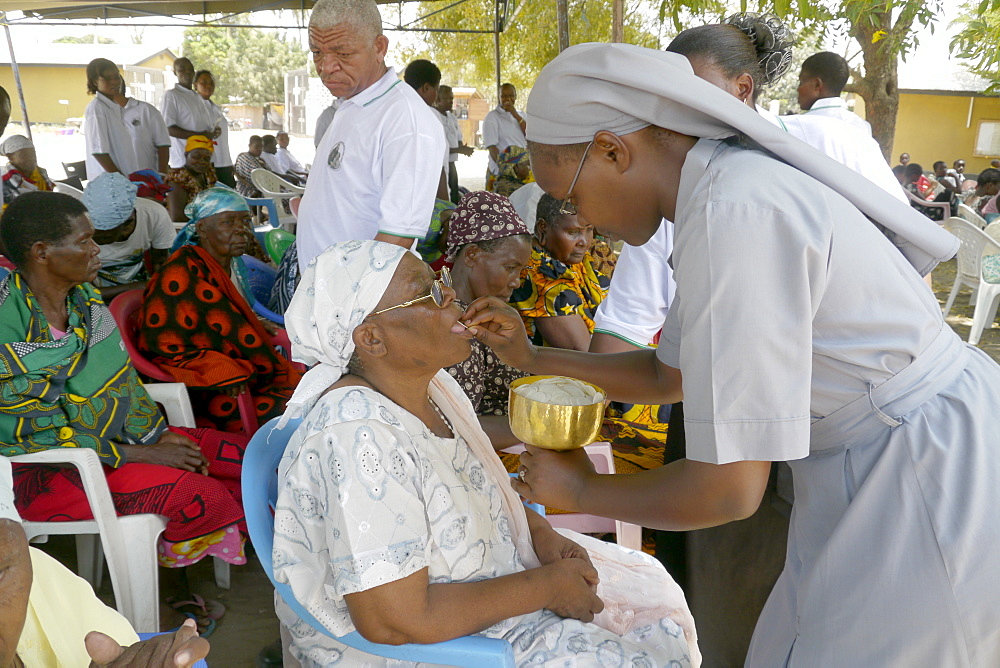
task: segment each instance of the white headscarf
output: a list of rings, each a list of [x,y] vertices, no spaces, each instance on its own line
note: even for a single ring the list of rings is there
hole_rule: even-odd
[[[950,233],[860,175],[785,132],[780,130],[733,96],[695,75],[686,56],[625,44],[586,44],[569,47],[544,67],[529,96],[526,113],[528,140],[549,145],[564,145],[588,142],[602,129],[622,136],[653,125],[694,137],[720,139],[742,133],[797,168],[840,193],[866,215],[887,230],[887,235],[916,269],[923,275],[956,253],[960,242]]]
[[[21,519],[15,506],[13,487],[12,467],[8,458],[4,456],[0,455],[0,519],[9,519],[20,523]]]
[[[288,419],[306,414],[322,393],[345,373],[355,348],[352,336],[355,329],[375,308],[388,286],[400,261],[408,251],[397,245],[371,240],[336,242],[309,264],[284,315],[286,329],[292,345],[292,359],[312,367],[298,384],[279,423],[283,427]]]

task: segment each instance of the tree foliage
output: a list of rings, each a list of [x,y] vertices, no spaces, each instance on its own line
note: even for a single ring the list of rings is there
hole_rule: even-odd
[[[215,28],[193,27],[184,30],[182,53],[191,60],[196,70],[207,69],[212,71],[216,80],[216,93],[213,99],[219,103],[263,104],[284,101],[284,75],[286,71],[306,67],[307,53],[296,40],[287,38],[283,34],[252,28]]]
[[[509,23],[501,36],[501,77],[521,89],[530,88],[542,67],[558,54],[556,0],[521,0],[513,6]],[[429,58],[442,69],[444,83],[476,87],[488,96],[495,95],[494,43],[492,34],[457,34],[429,32],[419,48],[402,48],[396,51],[401,67],[414,58]],[[664,30],[668,30],[682,6],[681,2],[640,0],[626,1],[624,28],[625,42],[656,48],[661,46]],[[604,0],[567,0],[571,43],[611,41],[612,3]],[[494,4],[492,0],[468,0],[462,4],[420,22],[421,27],[491,30],[493,24]],[[696,5],[698,15],[703,17],[711,10],[720,10],[723,4],[715,0],[684,0],[684,6]],[[440,9],[440,2],[420,2],[420,15]]]
[[[995,94],[1000,92],[1000,51],[997,47],[1000,42],[1000,0],[982,0],[981,2],[967,3],[962,14],[956,22],[964,26],[952,41],[951,48],[955,54],[971,61],[970,70],[976,74],[990,80],[991,84],[986,91]]]

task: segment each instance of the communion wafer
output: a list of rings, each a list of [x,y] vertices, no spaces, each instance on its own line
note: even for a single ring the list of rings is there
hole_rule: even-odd
[[[569,406],[580,406],[593,404],[604,400],[604,396],[593,387],[581,381],[566,377],[553,377],[543,379],[514,388],[514,392],[526,398],[542,403]]]

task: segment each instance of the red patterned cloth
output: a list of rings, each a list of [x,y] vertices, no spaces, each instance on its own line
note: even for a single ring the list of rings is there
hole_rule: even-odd
[[[127,463],[116,469],[105,467],[106,479],[118,515],[150,513],[166,516],[168,521],[159,546],[160,564],[167,566],[181,566],[193,563],[206,556],[218,556],[233,564],[245,563],[241,534],[246,532],[241,499],[240,475],[244,453],[248,440],[244,435],[224,433],[213,430],[169,427],[172,431],[187,435],[198,443],[209,464],[209,476],[160,465],[137,463]],[[72,521],[94,519],[76,468],[13,464],[16,506],[22,518],[29,521]]]

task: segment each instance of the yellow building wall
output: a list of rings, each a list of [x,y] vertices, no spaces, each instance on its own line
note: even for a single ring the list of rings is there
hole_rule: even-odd
[[[29,116],[32,123],[50,123],[65,124],[67,118],[83,117],[85,109],[92,98],[86,91],[86,66],[35,66],[29,65],[20,67],[20,74]],[[0,71],[0,84],[10,93],[12,104],[11,122],[18,122],[23,120],[12,69],[4,66]],[[58,100],[67,100],[68,104],[60,104]]]
[[[970,97],[958,95],[940,95],[901,93],[891,160],[891,164],[897,164],[899,155],[904,152],[909,153],[912,161],[919,163],[927,171],[931,170],[933,163],[939,160],[945,161],[950,169],[954,160],[961,158],[967,162],[966,172],[977,173],[989,167],[990,159],[1000,156],[977,157],[973,155],[980,120],[1000,120],[1000,97]],[[970,99],[972,103],[971,123],[969,119]]]
[[[134,65],[162,70],[168,70],[172,69],[174,58],[166,53],[161,53],[151,58],[136,63]]]

